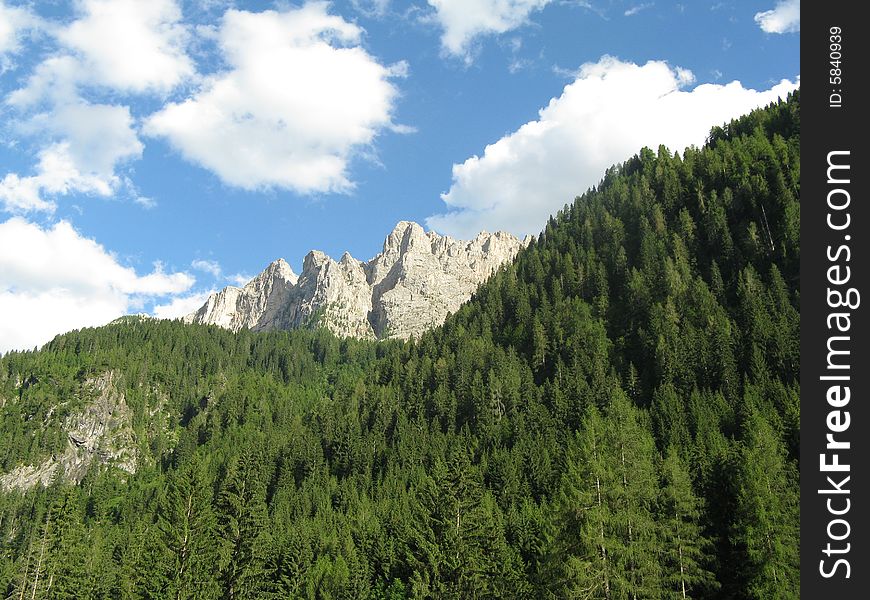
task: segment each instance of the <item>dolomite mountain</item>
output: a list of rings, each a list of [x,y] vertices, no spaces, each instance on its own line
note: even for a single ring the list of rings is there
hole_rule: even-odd
[[[320,251],[311,251],[304,259],[302,273],[298,277],[284,259],[278,259],[242,288],[230,286],[213,294],[200,309],[183,318],[187,322],[216,325],[235,331],[246,328],[256,331],[299,328],[315,322],[326,326],[338,335],[365,338],[409,338],[439,324],[469,298],[478,286],[506,262],[512,260],[529,239],[521,241],[507,232],[481,233],[471,241],[463,241],[425,231],[418,223],[404,221],[397,224],[385,240],[382,252],[367,262],[356,260],[346,252],[337,262]]]

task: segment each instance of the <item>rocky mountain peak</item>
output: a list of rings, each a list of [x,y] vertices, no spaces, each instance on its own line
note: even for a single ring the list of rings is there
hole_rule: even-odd
[[[471,241],[456,240],[424,229],[417,223],[401,220],[385,238],[382,252],[367,262],[358,261],[346,251],[337,262],[321,251],[312,250],[304,257],[302,272],[298,278],[283,258],[276,260],[241,289],[230,286],[212,295],[200,310],[185,317],[185,321],[217,325],[236,331],[246,327],[253,330],[292,329],[305,325],[315,318],[338,335],[371,338],[418,336],[428,328],[439,324],[469,298],[476,288],[500,266],[513,258],[525,244],[509,233],[480,233]]]
[[[275,288],[285,288],[296,284],[298,277],[287,262],[282,258],[270,263],[266,269],[250,281],[244,286],[243,291],[256,294],[261,293],[265,293],[269,294]]]
[[[405,253],[410,251],[414,248],[420,248],[430,242],[430,238],[418,223],[406,221],[400,221],[386,239],[384,243],[383,254],[400,253]],[[430,235],[437,237],[434,233]]]
[[[279,258],[268,265],[268,267],[251,282],[261,279],[279,279],[294,285],[299,278],[284,258]]]

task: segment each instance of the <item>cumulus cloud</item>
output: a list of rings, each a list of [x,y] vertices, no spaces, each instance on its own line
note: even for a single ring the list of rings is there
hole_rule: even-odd
[[[110,183],[92,174],[84,174],[79,171],[71,155],[68,143],[58,143],[40,151],[35,175],[22,177],[14,173],[7,173],[0,182],[0,208],[15,215],[35,211],[53,212],[56,207],[55,201],[45,198],[57,195],[63,195],[73,191],[103,195],[111,194]]]
[[[77,169],[85,173],[92,173],[107,183],[111,181],[118,163],[141,155],[143,148],[135,133],[133,120],[129,108],[124,106],[78,102],[78,103],[56,107],[53,112],[34,115],[27,126],[33,132],[43,138],[49,137],[63,139],[70,147],[70,155]]]
[[[151,91],[165,94],[194,73],[194,67],[185,50],[188,40],[187,28],[181,23],[182,12],[174,0],[82,0],[79,4],[82,16],[57,33],[60,42],[80,59],[82,64],[82,75],[93,83],[124,92],[142,92]]]
[[[466,239],[482,229],[504,229],[518,234],[537,233],[549,216],[600,180],[606,168],[631,156],[644,146],[655,148],[661,143],[673,150],[703,144],[710,128],[784,96],[799,84],[785,80],[764,92],[745,88],[737,81],[724,85],[705,84],[686,89],[694,81],[691,72],[655,60],[639,65],[605,56],[599,62],[582,65],[574,80],[539,113],[539,117],[484,148],[483,156],[474,156],[452,167],[452,186],[442,197],[449,212],[431,216],[425,221],[432,229]]]
[[[128,107],[76,101],[54,106],[52,110],[35,114],[18,126],[20,132],[45,140],[46,146],[37,153],[38,161],[33,175],[21,176],[15,173],[7,173],[0,182],[0,208],[13,213],[23,213],[31,211],[52,211],[55,207],[53,197],[74,192],[110,197],[122,184],[123,179],[116,174],[117,167],[126,161],[140,157],[143,147],[133,128],[133,120]]]
[[[187,39],[186,28],[180,24],[181,13],[174,0],[83,0],[77,4],[78,18],[65,25],[52,24],[44,27],[59,45],[54,52],[36,66],[23,86],[7,95],[4,103],[16,113],[6,126],[17,136],[39,140],[38,161],[32,174],[6,173],[0,181],[0,209],[14,213],[54,210],[56,196],[74,193],[108,196],[133,185],[117,173],[120,166],[141,156],[144,147],[137,136],[129,106],[86,101],[87,92],[95,90],[128,93],[166,93],[194,74],[194,68],[184,49]],[[0,39],[3,35],[5,9],[0,4]]]
[[[290,189],[304,193],[348,190],[352,185],[345,172],[353,153],[370,144],[381,130],[392,127],[391,115],[397,91],[390,80],[408,68],[402,62],[394,68],[382,65],[359,45],[363,29],[328,12],[326,2],[311,2],[298,9],[257,13],[234,10],[226,12],[216,38],[230,69],[209,78],[195,95],[180,103],[172,103],[147,119],[144,130],[147,135],[164,138],[188,160],[214,172],[227,184],[250,190],[275,187]]]
[[[756,13],[754,17],[755,22],[759,25],[762,30],[768,33],[775,33],[780,34],[800,31],[800,0],[780,0],[773,9]]]
[[[124,266],[100,244],[81,235],[65,220],[47,228],[15,217],[0,224],[0,353],[15,349],[26,349],[46,342],[57,334],[77,328],[100,325],[140,307],[145,299],[181,294],[189,290],[195,280],[187,273],[166,273],[158,263],[150,274],[140,275],[132,268]]]
[[[164,94],[195,75],[195,68],[185,49],[189,40],[188,27],[180,22],[181,12],[174,0],[152,0],[145,2],[134,0],[84,0],[78,3],[79,18],[66,25],[46,24],[43,28],[51,34],[57,44],[55,50],[36,66],[24,87],[11,93],[6,102],[19,109],[36,105],[68,102],[77,97],[81,87],[131,94],[153,93]]]
[[[80,63],[73,57],[66,55],[55,55],[46,59],[35,67],[32,74],[28,78],[24,86],[9,93],[5,99],[7,105],[19,111],[37,110],[57,104],[70,102],[77,98],[77,87],[81,69]]]
[[[208,299],[211,294],[218,290],[211,289],[207,291],[192,293],[188,295],[176,297],[165,303],[154,306],[152,313],[154,317],[162,319],[175,319],[183,317],[199,309]]]
[[[4,1],[0,0],[0,73],[6,68],[6,55],[19,52],[21,37],[25,32],[38,26],[39,20],[27,7],[8,6]]]
[[[216,261],[203,259],[196,259],[191,262],[191,267],[197,270],[210,274],[215,278],[220,278],[222,271],[220,264]]]
[[[499,34],[515,29],[528,22],[528,18],[533,11],[543,9],[552,0],[427,0],[435,10],[434,19],[439,23],[443,30],[441,41],[443,49],[450,55],[464,57],[467,62],[471,60],[471,48],[475,39],[481,36]]]

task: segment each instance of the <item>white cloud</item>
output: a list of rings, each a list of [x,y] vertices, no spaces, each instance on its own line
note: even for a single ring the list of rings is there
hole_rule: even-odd
[[[176,297],[166,303],[154,306],[152,313],[154,317],[162,319],[176,319],[187,315],[199,309],[208,299],[211,294],[218,290],[212,289],[207,291],[193,293],[189,295]]]
[[[73,102],[78,96],[76,90],[82,67],[76,59],[67,55],[56,55],[48,58],[35,67],[25,86],[11,92],[5,99],[6,104],[21,111],[38,110],[44,106],[51,106],[55,104]]]
[[[443,29],[441,41],[443,49],[450,55],[463,57],[467,63],[471,60],[471,48],[475,39],[481,36],[504,33],[526,24],[531,13],[545,7],[552,0],[427,0],[435,10],[434,17]]]
[[[81,16],[67,25],[46,22],[43,28],[52,35],[58,44],[53,53],[36,66],[25,87],[11,93],[7,99],[8,104],[21,108],[44,102],[68,102],[76,97],[80,88],[106,88],[113,91],[135,94],[150,93],[165,94],[196,75],[194,65],[186,51],[190,36],[187,26],[181,23],[181,12],[174,0],[81,0],[77,5]],[[4,29],[2,6],[0,4],[0,45]]]
[[[186,273],[165,273],[160,263],[147,275],[138,275],[134,269],[121,265],[113,255],[95,241],[82,236],[66,221],[59,222],[48,229],[16,217],[0,224],[0,352],[29,348],[47,341],[57,334],[77,328],[101,325],[140,306],[144,298],[156,298],[184,293],[194,284],[194,278]]]
[[[36,115],[31,119],[27,127],[35,134],[62,140],[69,145],[69,153],[74,165],[80,172],[91,174],[105,182],[109,188],[115,176],[115,169],[118,163],[141,156],[143,147],[134,130],[134,123],[129,108],[124,106],[79,102],[55,107],[53,111]]]
[[[642,11],[653,7],[655,3],[642,3],[644,4],[635,5],[631,7],[624,12],[624,16],[634,16]]]
[[[746,89],[737,81],[724,85],[704,84],[687,91],[685,87],[694,80],[691,72],[653,61],[641,66],[605,56],[598,62],[582,66],[574,82],[565,87],[562,94],[539,111],[539,117],[486,147],[482,157],[474,156],[453,167],[451,189],[442,195],[449,212],[428,217],[427,225],[436,230],[466,239],[482,229],[505,229],[518,234],[537,233],[549,216],[600,180],[606,168],[627,159],[645,145],[655,149],[661,143],[673,150],[703,144],[711,128],[785,95],[797,87],[797,83],[784,81],[765,91]]]
[[[755,22],[759,25],[762,30],[768,33],[775,33],[780,34],[800,31],[800,0],[780,0],[773,9],[762,12],[756,13],[754,17]]]
[[[196,259],[191,262],[191,267],[197,270],[210,274],[215,278],[220,278],[222,270],[220,265],[217,261],[201,259]]]
[[[238,273],[228,277],[228,280],[232,282],[235,286],[239,287],[243,287],[249,282],[253,279],[253,276],[243,273]]]
[[[110,184],[96,176],[81,174],[70,155],[68,143],[58,143],[39,152],[39,162],[36,168],[36,175],[21,177],[14,173],[7,173],[0,182],[0,208],[15,215],[35,211],[53,212],[56,207],[55,202],[47,197],[66,194],[72,191],[102,195],[108,195],[111,191]]]
[[[74,193],[110,196],[125,188],[135,200],[139,196],[130,180],[118,174],[118,169],[128,161],[142,157],[143,146],[137,136],[129,106],[95,103],[85,100],[93,91],[111,90],[124,93],[166,93],[194,74],[193,66],[184,49],[187,39],[187,29],[179,23],[181,13],[174,0],[82,0],[77,6],[80,17],[67,25],[47,24],[43,27],[61,46],[36,66],[24,86],[6,95],[5,104],[17,112],[17,118],[9,121],[8,126],[13,134],[38,140],[37,163],[32,174],[6,173],[0,181],[0,209],[14,213],[54,210],[56,196]],[[5,9],[0,5],[0,37],[4,30],[2,23]]]
[[[35,114],[18,126],[19,132],[46,140],[46,144],[38,154],[39,159],[33,175],[21,176],[15,173],[7,173],[0,182],[0,208],[12,213],[22,213],[30,211],[51,211],[56,206],[52,197],[74,192],[104,196],[111,196],[125,181],[116,174],[117,166],[141,156],[143,148],[133,128],[133,120],[128,107],[89,103],[78,101],[54,106],[51,111]]]
[[[83,16],[58,32],[57,37],[62,44],[80,58],[82,65],[82,76],[94,84],[106,86],[122,92],[152,92],[166,93],[194,74],[194,67],[185,50],[188,40],[188,31],[181,22],[182,12],[174,0],[80,0],[79,6]]]
[[[23,33],[38,26],[39,20],[27,7],[8,6],[4,1],[0,0],[0,74],[8,66],[6,62],[6,55],[16,53],[20,50],[20,43]]]
[[[157,201],[152,198],[145,196],[139,195],[133,198],[133,202],[138,205],[147,210],[155,209],[158,205]]]
[[[228,10],[216,38],[230,69],[206,80],[198,93],[182,102],[170,104],[147,119],[144,130],[147,135],[163,137],[188,160],[211,170],[227,184],[250,190],[277,187],[305,193],[348,190],[352,185],[345,172],[352,155],[370,143],[381,130],[392,127],[391,115],[397,92],[389,78],[402,75],[402,64],[394,70],[377,62],[359,44],[363,32],[358,26],[328,12],[326,2],[311,2],[298,9],[257,13]]]
[[[27,350],[43,344],[51,340],[55,335],[83,327],[103,325],[115,318],[124,314],[124,303],[114,298],[102,296],[88,297],[71,295],[60,289],[36,293],[23,292],[13,293],[0,288],[0,336],[0,354],[13,350]]]

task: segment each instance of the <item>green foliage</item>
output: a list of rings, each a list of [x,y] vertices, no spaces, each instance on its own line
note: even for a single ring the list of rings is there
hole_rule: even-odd
[[[261,334],[135,318],[59,336],[41,350],[0,357],[0,472],[47,460],[66,448],[65,419],[86,405],[89,379],[112,370],[132,414],[132,429],[141,458],[135,476],[97,463],[78,486],[55,482],[25,492],[0,492],[0,588],[8,598],[160,598],[797,598],[799,588],[797,555],[799,402],[799,94],[712,131],[708,145],[678,154],[644,149],[551,219],[539,237],[442,325],[415,342],[340,340],[321,328]]]

